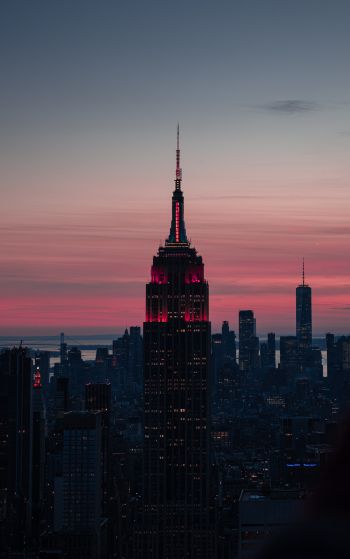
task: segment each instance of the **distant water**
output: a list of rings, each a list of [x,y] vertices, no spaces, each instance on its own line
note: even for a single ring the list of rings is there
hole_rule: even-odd
[[[111,334],[83,335],[65,336],[65,341],[69,347],[74,346],[78,346],[81,350],[83,360],[95,360],[96,348],[102,346],[112,349],[112,341],[121,335],[117,333],[115,335]],[[33,349],[51,351],[51,365],[59,361],[59,352],[60,338],[58,334],[57,336],[28,336],[22,339],[22,344]],[[21,339],[15,336],[0,336],[0,349],[7,347],[11,347],[20,343]],[[324,369],[324,377],[327,373],[327,352],[322,349],[322,358]],[[280,360],[280,353],[278,349],[276,352],[276,360],[278,364]]]
[[[17,345],[22,341],[22,345],[30,348],[36,350],[50,351],[51,355],[51,365],[59,361],[59,357],[60,335],[55,336],[27,336],[22,338],[22,340],[17,336],[0,336],[0,349]],[[95,360],[96,348],[102,346],[111,348],[113,339],[115,339],[121,334],[100,334],[98,335],[81,335],[65,336],[65,341],[69,347],[76,346],[80,348],[82,353],[82,358],[85,360]]]

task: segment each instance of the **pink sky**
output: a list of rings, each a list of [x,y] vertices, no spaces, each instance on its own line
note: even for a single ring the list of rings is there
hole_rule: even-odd
[[[15,223],[12,215],[5,215],[1,227],[1,267],[0,328],[2,334],[56,333],[62,329],[72,333],[117,331],[132,324],[141,324],[144,319],[145,284],[148,280],[152,258],[159,243],[167,236],[170,222],[171,179],[159,197],[145,197],[143,191],[139,199],[114,201],[109,205],[97,199],[93,208],[88,200],[79,208],[75,203],[72,207],[46,206],[46,211],[34,207],[28,212],[19,206]],[[296,196],[287,196],[272,187],[259,194],[253,187],[237,193],[198,196],[198,184],[194,196],[184,180],[186,222],[188,235],[204,259],[207,278],[210,286],[210,316],[215,331],[226,318],[236,330],[239,309],[252,308],[256,313],[258,332],[263,335],[271,330],[281,334],[294,331],[294,292],[300,277],[302,256],[306,261],[306,277],[313,289],[314,334],[322,334],[327,331],[348,332],[350,309],[350,276],[348,252],[350,229],[348,222],[348,210],[342,199],[329,194],[326,188],[317,196],[299,191]]]
[[[0,25],[2,84],[0,91],[0,333],[7,334],[74,332],[115,332],[130,324],[141,324],[144,318],[145,284],[148,280],[153,253],[168,234],[175,163],[176,123],[180,122],[186,230],[204,260],[210,288],[210,311],[215,331],[226,318],[236,330],[239,309],[250,308],[256,312],[258,332],[294,333],[295,327],[294,296],[304,255],[307,278],[313,289],[314,334],[350,332],[350,187],[350,114],[349,31],[350,3],[312,2],[227,2],[220,6],[206,0],[173,4],[162,2],[107,2],[102,9],[99,3],[77,0],[67,3],[4,3]]]

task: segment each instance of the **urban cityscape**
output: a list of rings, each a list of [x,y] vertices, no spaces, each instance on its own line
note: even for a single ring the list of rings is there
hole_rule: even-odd
[[[9,0],[0,4],[0,559],[333,559],[350,557],[350,222],[350,139],[350,0],[148,0]]]
[[[284,530],[296,521],[331,464],[342,417],[350,399],[350,335],[337,336],[329,332],[321,339],[312,338],[312,286],[307,283],[306,264],[302,258],[300,280],[295,291],[295,333],[283,337],[272,331],[259,340],[254,309],[239,310],[237,334],[225,319],[220,332],[212,332],[209,311],[210,294],[202,257],[188,239],[185,225],[179,131],[177,127],[175,186],[172,196],[170,233],[153,258],[150,281],[146,286],[146,316],[142,327],[133,325],[107,346],[97,346],[94,359],[83,360],[80,347],[68,344],[63,332],[55,354],[21,344],[0,350],[0,468],[1,538],[4,558],[176,559],[189,558],[243,559],[253,557],[277,529]],[[295,557],[302,557],[300,548]]]

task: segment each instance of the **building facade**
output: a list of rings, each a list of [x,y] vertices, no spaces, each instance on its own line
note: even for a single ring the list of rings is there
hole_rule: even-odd
[[[181,188],[180,149],[178,144],[176,155],[176,171],[175,188],[172,199],[172,219],[169,237],[153,259],[150,282],[146,285],[146,320],[144,324],[144,472],[142,536],[139,548],[139,556],[145,559],[177,559],[214,557],[212,532],[210,522],[209,443],[209,368],[210,346],[209,297],[208,284],[204,277],[204,267],[202,259],[187,239],[184,220],[184,200]]]
[[[259,341],[256,335],[256,320],[252,310],[241,310],[239,313],[239,368],[243,371],[249,371],[259,366]]]
[[[32,486],[31,482],[32,474],[32,362],[25,347],[15,347],[4,351],[0,355],[0,521],[0,536],[5,550],[8,545],[11,550],[23,551],[26,541],[31,534]]]
[[[312,347],[312,291],[310,286],[305,283],[304,264],[303,265],[302,283],[296,287],[296,334],[301,360],[305,360],[306,354]]]

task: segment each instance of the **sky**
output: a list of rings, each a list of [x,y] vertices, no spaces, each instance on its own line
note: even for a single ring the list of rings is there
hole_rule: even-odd
[[[3,0],[0,13],[0,335],[114,332],[144,321],[145,283],[149,280],[152,257],[169,232],[175,162],[176,126],[180,122],[186,230],[205,263],[210,289],[210,317],[215,331],[226,318],[236,330],[239,309],[254,309],[260,336],[274,330],[278,335],[295,332],[295,288],[301,277],[301,263],[304,256],[307,282],[312,286],[314,335],[350,333],[350,184],[350,67],[350,3],[346,0],[230,0],[143,1],[93,0]]]

